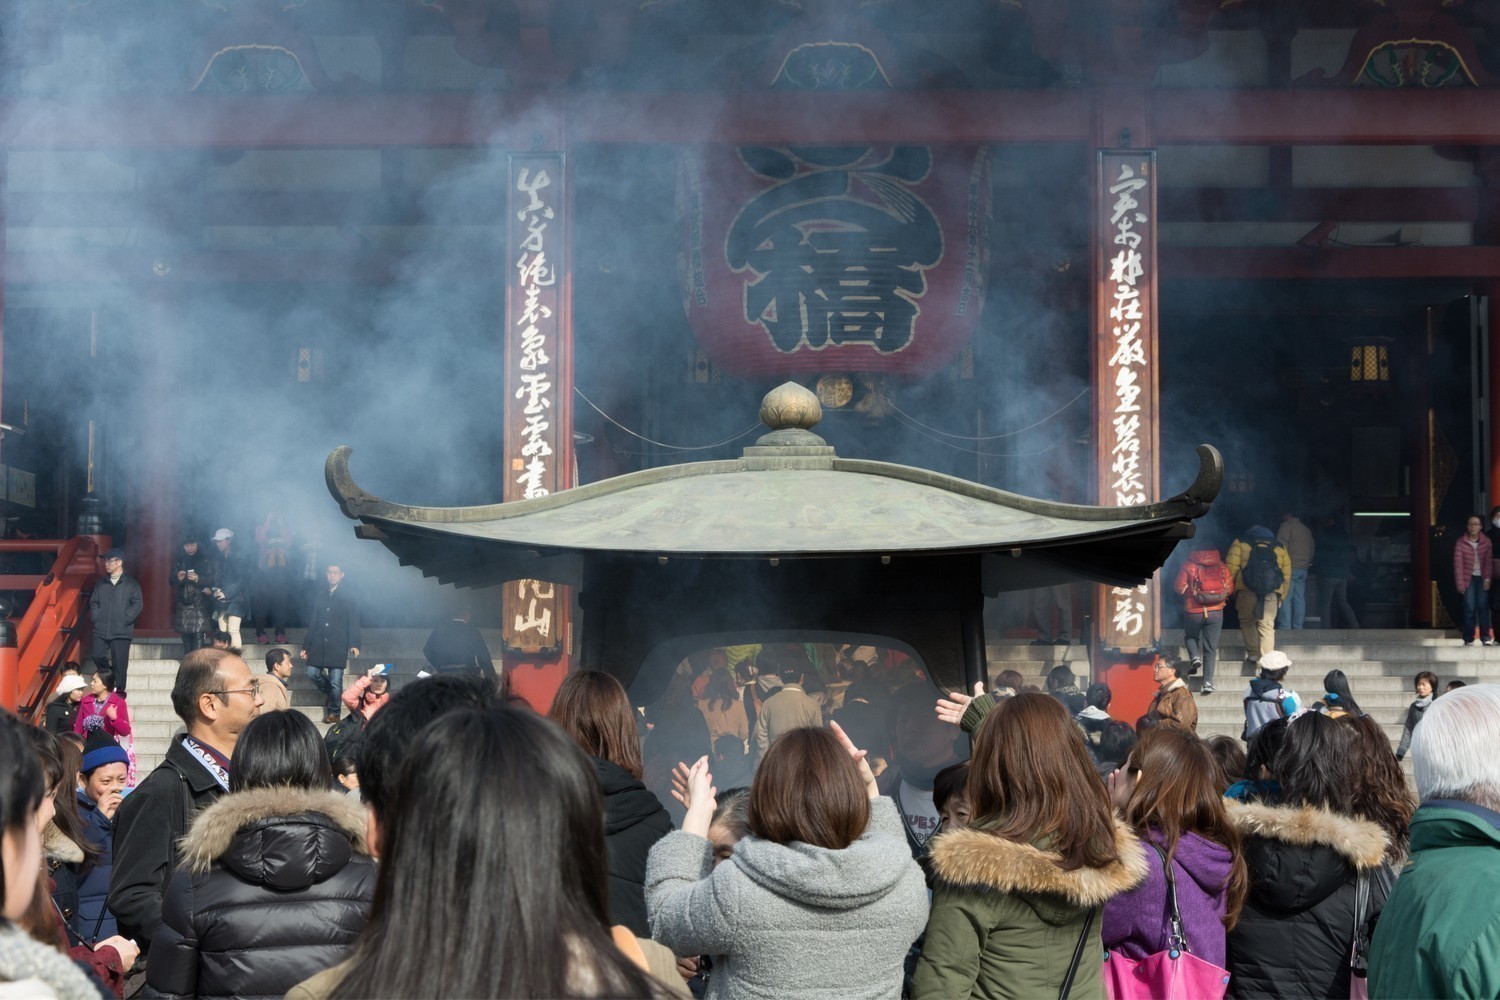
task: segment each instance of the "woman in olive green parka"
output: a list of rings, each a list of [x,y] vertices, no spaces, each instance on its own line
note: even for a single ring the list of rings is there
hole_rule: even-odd
[[[935,879],[924,947],[913,978],[915,998],[1057,998],[1082,938],[1083,946],[1068,997],[1103,999],[1101,909],[1105,901],[1140,884],[1147,870],[1144,850],[1133,834],[1116,820],[1105,789],[1097,779],[1081,736],[1059,701],[1042,694],[1021,694],[993,705],[980,726],[971,762],[968,792],[974,823],[967,829],[941,834],[932,842],[931,857]]]

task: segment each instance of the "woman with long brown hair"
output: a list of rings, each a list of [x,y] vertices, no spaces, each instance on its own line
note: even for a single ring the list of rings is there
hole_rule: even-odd
[[[923,997],[1031,998],[1057,996],[1071,977],[1071,996],[1103,996],[1099,910],[1109,899],[1137,885],[1148,871],[1145,854],[1135,835],[1117,821],[1079,731],[1060,702],[1046,695],[1023,693],[995,704],[979,727],[969,772],[970,827],[934,837],[931,854],[936,880],[923,953],[913,978],[914,994]]]
[[[1386,854],[1386,862],[1397,869],[1405,862],[1410,842],[1410,822],[1417,808],[1418,803],[1382,726],[1368,715],[1356,715],[1343,720],[1354,732],[1352,768],[1355,789],[1352,810],[1354,814],[1376,823],[1386,832],[1389,842]]]
[[[1208,745],[1183,729],[1159,726],[1143,735],[1122,768],[1111,779],[1114,800],[1131,829],[1146,843],[1147,876],[1141,886],[1111,899],[1104,907],[1103,945],[1136,960],[1167,949],[1170,930],[1165,865],[1170,864],[1177,903],[1192,954],[1222,968],[1225,964],[1226,932],[1234,927],[1249,888],[1238,836],[1217,787],[1219,768]]]
[[[604,794],[609,878],[609,901],[611,924],[627,927],[637,937],[649,937],[644,895],[646,864],[651,847],[672,829],[672,822],[661,802],[642,782],[643,766],[641,741],[634,710],[622,685],[614,676],[595,671],[570,672],[558,690],[549,715],[590,756]]]
[[[708,726],[710,742],[715,744],[724,735],[732,735],[743,744],[749,740],[750,728],[745,708],[734,685],[732,677],[727,669],[714,668],[711,673],[706,686],[696,703]]]

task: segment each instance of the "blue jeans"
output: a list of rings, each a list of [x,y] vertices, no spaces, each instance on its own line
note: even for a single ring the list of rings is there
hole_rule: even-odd
[[[1305,609],[1306,585],[1309,573],[1308,569],[1292,569],[1289,592],[1278,613],[1277,626],[1282,629],[1304,629]]]
[[[343,666],[324,667],[308,665],[307,674],[317,688],[324,693],[327,714],[339,714],[341,707]]]
[[[1487,592],[1476,577],[1463,594],[1463,637],[1465,641],[1471,641],[1476,638],[1476,616],[1478,627],[1478,638],[1488,637],[1492,632],[1491,614]]]

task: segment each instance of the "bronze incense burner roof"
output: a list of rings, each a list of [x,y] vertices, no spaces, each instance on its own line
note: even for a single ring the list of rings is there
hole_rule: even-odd
[[[632,679],[644,660],[671,658],[676,636],[796,629],[850,629],[907,643],[948,683],[982,670],[981,595],[1075,581],[1135,586],[1155,572],[1208,509],[1223,484],[1222,459],[1214,447],[1199,446],[1199,474],[1187,490],[1159,503],[1130,507],[1071,505],[1031,498],[916,468],[883,462],[843,459],[812,430],[822,414],[815,394],[789,382],[767,394],[760,415],[770,430],[739,458],[643,470],[531,500],[460,508],[421,507],[384,501],[361,490],[349,474],[349,448],[332,452],[325,469],[328,488],[362,538],[380,541],[405,563],[445,583],[474,588],[520,579],[547,580],[579,587],[583,616],[581,661]]]

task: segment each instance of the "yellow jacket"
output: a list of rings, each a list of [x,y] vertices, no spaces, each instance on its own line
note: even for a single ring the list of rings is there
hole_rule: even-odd
[[[1242,571],[1250,555],[1251,543],[1242,539],[1236,539],[1231,545],[1224,563],[1233,574],[1236,594],[1242,591],[1248,592],[1243,580]],[[1278,566],[1283,577],[1283,582],[1276,592],[1279,600],[1285,600],[1290,588],[1292,570],[1290,557],[1285,546],[1273,542]]]

